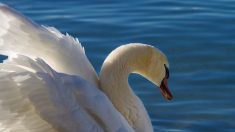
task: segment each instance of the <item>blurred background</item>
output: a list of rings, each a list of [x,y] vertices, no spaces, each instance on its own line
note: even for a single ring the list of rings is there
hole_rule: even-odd
[[[135,42],[150,44],[162,50],[168,57],[170,64],[170,74],[169,86],[174,96],[173,101],[166,101],[161,95],[159,89],[145,79],[138,75],[134,74],[129,77],[130,84],[144,103],[150,115],[155,131],[165,132],[186,131],[184,132],[195,131],[205,132],[212,131],[235,131],[235,0],[148,0],[144,1],[130,0],[109,1],[105,0],[97,1],[93,0],[89,1],[65,0],[42,0],[38,1],[34,0],[0,0],[3,3],[15,8],[19,11],[39,24],[55,27],[63,33],[68,33],[75,37],[77,37],[85,48],[87,56],[95,68],[98,73],[106,56],[114,49],[120,45]],[[5,59],[1,56],[1,60]]]

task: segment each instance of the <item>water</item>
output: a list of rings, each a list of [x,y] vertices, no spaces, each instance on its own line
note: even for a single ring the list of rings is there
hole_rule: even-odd
[[[135,91],[143,101],[150,115],[155,131],[167,132],[172,131],[206,131],[235,131],[235,54],[235,1],[231,0],[209,0],[205,1],[201,0],[196,1],[190,0],[160,0],[156,1],[152,0],[139,2],[135,0],[127,1],[109,1],[103,0],[99,2],[95,1],[75,1],[69,0],[59,1],[39,0],[41,1],[23,0],[18,1],[12,0],[1,0],[1,2],[7,3],[35,21],[40,24],[53,26],[64,33],[67,32],[73,36],[78,37],[85,48],[87,55],[97,71],[99,71],[103,61],[108,54],[110,52],[119,45],[134,42],[138,42],[150,44],[159,48],[168,56],[170,63],[170,69],[171,77],[169,81],[169,86],[175,98],[171,101],[164,100],[159,91],[154,85],[137,75],[131,75],[130,79],[130,83]]]

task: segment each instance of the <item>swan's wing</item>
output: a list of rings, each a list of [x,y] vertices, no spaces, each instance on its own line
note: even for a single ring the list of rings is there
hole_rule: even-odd
[[[19,131],[30,132],[58,131],[69,132],[100,132],[104,131],[117,132],[133,132],[133,129],[129,126],[127,122],[115,108],[105,95],[93,85],[78,76],[74,76],[58,73],[51,69],[42,59],[33,60],[25,56],[18,56],[15,58],[10,58],[2,64],[0,64],[0,106],[0,131],[11,132]]]
[[[0,3],[0,54],[4,54],[8,56],[15,54],[20,54],[34,58],[41,58],[53,68],[57,71],[65,73],[74,75],[78,75],[82,77],[92,83],[97,85],[97,77],[96,73],[93,68],[86,56],[83,48],[77,39],[75,39],[67,34],[65,36],[53,27],[47,27],[38,25],[17,12],[13,9],[12,9],[7,6]]]
[[[71,132],[75,132],[79,131],[84,132],[89,132],[93,131],[98,132],[103,130],[95,121],[84,109],[84,108],[77,103],[75,96],[71,91],[69,87],[73,84],[66,86],[62,84],[61,80],[57,80],[57,74],[54,74],[50,67],[40,60],[36,61],[23,56],[18,56],[18,57],[6,61],[0,65],[0,127],[1,131],[8,132],[15,132],[19,131],[28,132],[44,132],[46,131],[51,132],[56,131]]]

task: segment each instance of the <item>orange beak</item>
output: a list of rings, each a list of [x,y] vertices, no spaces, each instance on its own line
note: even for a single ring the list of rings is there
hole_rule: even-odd
[[[166,79],[165,77],[161,83],[160,88],[162,94],[166,99],[171,100],[173,97],[168,87],[167,77]]]

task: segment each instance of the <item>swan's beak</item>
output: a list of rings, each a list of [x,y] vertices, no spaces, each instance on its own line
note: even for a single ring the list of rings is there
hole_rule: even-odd
[[[167,77],[166,79],[165,77],[161,83],[160,87],[162,95],[166,98],[166,99],[171,100],[173,97],[168,87]]]

